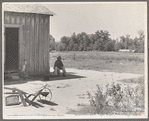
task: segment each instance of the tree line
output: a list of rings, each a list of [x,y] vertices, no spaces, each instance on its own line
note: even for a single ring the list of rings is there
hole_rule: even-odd
[[[139,37],[135,37],[133,40],[130,36],[130,35],[121,36],[120,39],[121,40],[115,40],[110,38],[110,35],[108,31],[98,30],[93,34],[87,34],[84,32],[77,34],[77,36],[74,32],[70,37],[65,36],[61,37],[61,38],[60,42],[55,42],[55,40],[53,36],[51,35],[49,35],[50,41],[50,51],[54,50],[59,51],[118,51],[121,49],[126,49],[135,50],[135,52],[138,52],[143,53],[144,51],[144,32],[141,30],[138,31],[138,33]]]

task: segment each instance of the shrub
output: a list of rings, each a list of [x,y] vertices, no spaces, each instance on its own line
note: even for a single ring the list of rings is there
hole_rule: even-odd
[[[88,96],[91,106],[94,106],[95,112],[100,112],[100,110],[102,110],[106,105],[106,98],[104,94],[103,96],[103,94],[100,87],[99,86],[98,84],[97,87],[98,88],[96,94],[95,92],[95,96],[92,96],[90,92],[87,92]]]
[[[87,92],[88,97],[90,102],[90,106],[87,106],[83,108],[78,111],[79,113],[92,114],[102,114],[111,113],[116,110],[118,110],[114,107],[108,106],[107,102],[106,98],[107,99],[106,95],[104,93],[103,95],[102,89],[98,86],[100,85],[96,85],[97,87],[98,88],[96,94],[95,92],[95,96],[92,96],[90,92]]]
[[[87,91],[88,98],[90,103],[90,105],[85,105],[77,110],[71,110],[67,113],[72,114],[111,114],[115,113],[116,114],[135,115],[139,113],[140,115],[143,111],[144,113],[144,106],[145,102],[144,97],[144,78],[139,78],[137,82],[136,80],[134,81],[138,84],[134,83],[138,86],[133,87],[129,86],[131,85],[121,86],[121,84],[116,84],[112,83],[112,85],[107,84],[106,86],[106,90],[103,94],[102,88],[97,85],[97,90],[93,96],[91,93],[92,92]],[[139,110],[141,112],[138,112]],[[137,109],[138,111],[136,111]]]
[[[92,96],[90,92],[87,92],[91,107],[92,111],[93,114],[106,113],[112,113],[110,112],[120,110],[122,111],[121,113],[125,113],[124,112],[131,113],[129,112],[130,111],[134,110],[134,107],[144,109],[144,102],[145,104],[144,97],[144,85],[141,83],[135,87],[130,87],[132,86],[128,85],[122,88],[120,84],[114,84],[114,83],[111,85],[107,84],[106,86],[106,90],[107,89],[105,93],[102,93],[102,89],[97,84],[97,92]],[[127,111],[125,111],[123,110],[127,110]],[[128,112],[128,108],[129,110]]]
[[[106,85],[107,91],[106,93],[107,101],[108,106],[109,104],[108,100],[109,101],[110,98],[111,100],[110,101],[113,101],[111,103],[113,104],[110,104],[112,106],[116,106],[114,107],[118,108],[119,104],[121,101],[124,95],[123,94],[123,90],[122,92],[121,88],[119,84],[115,85],[114,82],[110,88],[109,85]]]

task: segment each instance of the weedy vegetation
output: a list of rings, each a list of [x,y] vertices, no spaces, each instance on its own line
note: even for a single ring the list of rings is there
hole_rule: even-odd
[[[144,111],[145,98],[144,91],[144,79],[143,77],[138,79],[139,80],[137,85],[134,87],[133,87],[129,84],[125,86],[122,86],[124,85],[118,83],[116,84],[113,83],[112,85],[107,84],[105,88],[106,88],[106,91],[103,93],[102,89],[103,88],[98,85],[97,86],[97,90],[95,94],[93,95],[89,92],[87,91],[88,98],[90,103],[90,105],[86,106],[84,106],[75,112],[74,109],[72,113],[70,110],[69,115],[70,113],[79,114],[117,114],[124,115],[122,114],[129,115],[133,115],[142,114]]]

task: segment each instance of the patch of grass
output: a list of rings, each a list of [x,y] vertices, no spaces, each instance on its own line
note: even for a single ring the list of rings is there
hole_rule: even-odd
[[[144,77],[143,76],[139,78],[126,79],[120,80],[119,81],[119,82],[126,83],[141,84],[144,84]]]
[[[144,54],[142,53],[130,53],[114,52],[104,52],[94,51],[86,52],[74,51],[71,51],[67,52],[61,52],[51,53],[51,57],[53,57],[54,56],[55,58],[55,54],[61,55],[63,58],[64,59],[70,59],[74,60],[75,57],[75,60],[90,59],[108,60],[115,60],[120,61],[124,60],[133,61],[137,61],[144,62]]]
[[[88,105],[89,106],[84,106],[81,108],[80,108],[77,110],[70,109],[67,113],[68,114],[97,114],[94,106]],[[119,110],[114,107],[103,107],[105,108],[98,113],[99,114],[110,114],[114,111]]]

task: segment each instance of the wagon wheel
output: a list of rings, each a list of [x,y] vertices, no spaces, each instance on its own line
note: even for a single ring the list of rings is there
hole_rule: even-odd
[[[44,88],[40,94],[39,95],[40,100],[44,100],[51,101],[52,97],[52,93],[50,89],[48,88]]]

